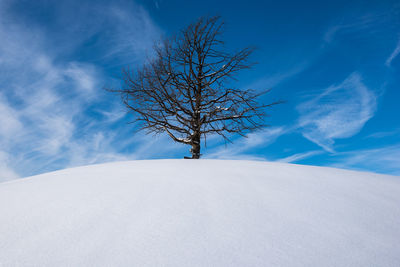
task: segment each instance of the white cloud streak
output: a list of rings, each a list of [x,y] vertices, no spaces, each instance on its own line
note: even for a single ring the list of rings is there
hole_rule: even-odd
[[[331,164],[331,166],[335,167],[351,169],[372,171],[386,173],[394,175],[400,175],[400,144],[394,144],[396,145],[385,146],[380,148],[370,149],[366,149],[337,153],[333,159],[335,163]]]
[[[301,153],[297,153],[287,157],[280,159],[276,160],[279,162],[290,163],[302,160],[317,155],[324,153],[324,151],[318,150],[313,150],[315,151],[310,151]]]
[[[101,32],[109,33],[97,42],[102,46],[105,57],[121,58],[127,55],[125,51],[129,51],[129,57],[139,61],[144,58],[144,52],[152,41],[160,32],[143,8],[137,6],[131,14],[129,9],[111,5],[107,11],[97,5],[83,6],[76,12],[70,12],[67,17],[60,16],[56,22],[60,29],[65,29],[60,40],[68,40],[68,45],[58,47],[52,40],[52,34],[45,28],[32,24],[29,30],[18,15],[8,11],[10,1],[0,5],[0,91],[0,181],[30,175],[61,168],[138,157],[133,151],[129,156],[121,152],[123,143],[129,143],[134,134],[124,130],[114,132],[109,126],[123,119],[125,114],[118,100],[116,104],[110,103],[110,97],[102,89],[105,78],[101,66],[82,61],[66,60],[64,56],[74,50],[79,50],[82,43],[92,36]],[[106,49],[103,43],[111,40],[110,49]],[[82,25],[85,31],[78,31]],[[126,127],[125,123],[121,123],[121,127]],[[100,27],[108,27],[109,31]]]
[[[335,139],[346,138],[350,137],[358,133],[362,129],[364,125],[374,114],[376,110],[376,95],[362,83],[361,75],[357,73],[353,73],[339,85],[334,85],[327,88],[320,94],[307,101],[300,104],[296,107],[300,114],[298,125],[304,137],[320,146],[328,152],[334,152],[333,145]]]
[[[22,129],[23,126],[18,117],[16,114],[16,110],[7,103],[1,93],[0,94],[0,126],[1,124],[0,132],[0,136],[2,139],[9,140],[18,132]]]
[[[395,136],[400,137],[400,128],[390,131],[388,131],[376,132],[371,134],[365,137],[368,138],[380,139],[383,138],[393,137]]]
[[[395,48],[389,57],[386,59],[385,64],[388,67],[390,67],[392,62],[400,53],[400,40],[399,40],[396,47]]]
[[[302,72],[309,65],[305,63],[304,63],[297,65],[297,66],[285,71],[270,75],[268,75],[259,79],[247,86],[246,87],[248,88],[260,90],[265,90],[270,89],[276,86],[281,83],[281,82],[286,81],[291,78]]]
[[[241,138],[232,144],[228,146],[224,146],[222,145],[215,148],[208,152],[205,158],[228,159],[234,159],[238,158],[243,159],[264,159],[266,158],[246,154],[247,150],[258,148],[263,148],[274,142],[278,138],[282,135],[286,133],[286,129],[283,127],[270,127],[247,135],[246,138]]]
[[[356,15],[353,13],[349,15],[345,15],[340,17],[340,21],[330,27],[324,34],[323,39],[326,43],[331,43],[339,36],[343,34],[350,34],[353,36],[357,34],[363,33],[369,33],[373,32],[376,28],[381,26],[385,23],[389,23],[391,16],[391,10],[381,10],[373,13],[361,14]]]
[[[18,178],[20,177],[14,172],[12,168],[8,167],[11,165],[10,158],[10,156],[6,153],[4,151],[0,151],[0,182],[2,182]]]

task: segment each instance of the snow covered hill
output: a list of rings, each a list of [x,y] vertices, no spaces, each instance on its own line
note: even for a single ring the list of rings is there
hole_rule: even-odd
[[[400,266],[400,177],[389,176],[327,168],[265,162],[200,160],[153,160],[111,163],[69,169],[0,184],[0,266],[364,266]]]

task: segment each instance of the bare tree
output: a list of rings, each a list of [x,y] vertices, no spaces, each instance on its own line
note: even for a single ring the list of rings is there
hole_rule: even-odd
[[[265,92],[258,93],[250,89],[242,90],[232,88],[228,85],[240,70],[249,69],[253,64],[248,61],[253,49],[248,47],[234,53],[223,52],[223,41],[220,39],[224,24],[219,17],[203,17],[180,32],[177,36],[165,40],[154,47],[155,56],[146,63],[141,69],[135,71],[123,70],[124,86],[115,92],[120,93],[127,108],[136,115],[135,121],[141,124],[141,130],[145,130],[149,133],[166,133],[176,142],[190,145],[193,160],[200,158],[201,140],[212,134],[217,134],[229,141],[230,134],[238,134],[244,136],[249,132],[264,127],[265,109],[280,102],[261,104],[256,99]]]

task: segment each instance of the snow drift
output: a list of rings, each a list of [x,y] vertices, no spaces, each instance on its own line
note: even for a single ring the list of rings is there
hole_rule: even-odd
[[[400,266],[400,177],[389,176],[327,168],[263,162],[202,160],[155,160],[112,163],[69,169],[0,184],[0,266],[364,266]]]

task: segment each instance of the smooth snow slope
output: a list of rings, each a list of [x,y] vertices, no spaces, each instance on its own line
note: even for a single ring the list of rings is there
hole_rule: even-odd
[[[156,160],[112,163],[64,170],[15,181],[0,184],[0,266],[364,266],[400,266],[400,177],[396,177],[326,168],[264,162],[201,160]]]

